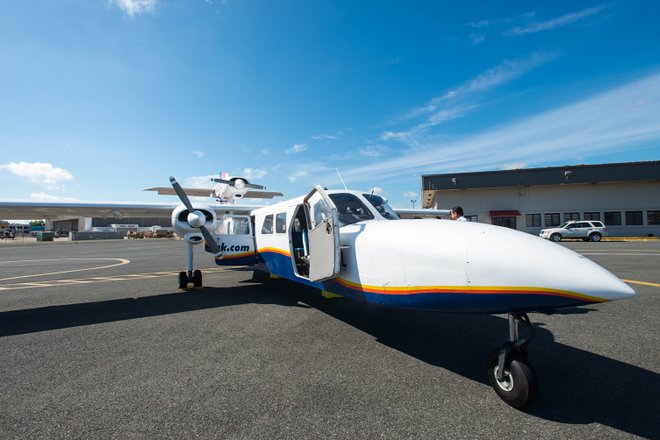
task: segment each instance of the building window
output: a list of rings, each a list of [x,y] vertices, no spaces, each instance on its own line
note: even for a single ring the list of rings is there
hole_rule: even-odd
[[[579,221],[580,219],[580,214],[578,213],[565,213],[564,216],[564,220],[565,222],[572,221]]]
[[[527,214],[526,217],[526,227],[541,227],[541,215],[539,214]]]
[[[476,215],[466,215],[464,216],[468,221],[473,222],[478,222],[478,216]]]
[[[626,225],[643,225],[643,212],[641,211],[626,211],[625,216],[626,221]]]
[[[648,211],[647,214],[647,224],[650,225],[660,225],[660,211]]]
[[[516,222],[516,217],[493,217],[492,220],[492,224],[498,226],[506,227],[512,229],[517,229]]]
[[[560,214],[558,213],[548,213],[544,214],[544,222],[546,227],[558,226],[560,223]]]
[[[621,213],[617,211],[618,212],[605,212],[604,215],[604,221],[606,226],[619,226],[622,224],[621,221]]]
[[[272,234],[273,232],[273,216],[272,214],[265,217],[264,220],[261,231],[262,234]]]
[[[583,218],[585,220],[594,220],[599,221],[600,219],[600,212],[585,212]]]

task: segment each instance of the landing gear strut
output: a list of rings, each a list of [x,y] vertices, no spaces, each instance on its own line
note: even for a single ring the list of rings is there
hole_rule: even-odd
[[[183,290],[187,289],[189,284],[192,283],[195,288],[198,288],[202,286],[202,274],[200,270],[193,270],[193,243],[187,241],[187,272],[183,271],[179,272],[179,289]]]
[[[509,340],[499,349],[490,354],[487,365],[487,375],[490,384],[501,399],[511,406],[519,409],[530,405],[538,398],[539,389],[536,375],[527,358],[527,348],[531,339],[535,336],[535,331],[526,313],[509,313],[508,317],[509,325]],[[529,331],[528,336],[521,338],[519,332],[519,323],[523,324]]]

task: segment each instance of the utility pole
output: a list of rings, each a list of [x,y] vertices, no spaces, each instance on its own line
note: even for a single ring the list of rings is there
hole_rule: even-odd
[[[412,209],[415,209],[415,204],[417,200],[410,200],[412,204]]]

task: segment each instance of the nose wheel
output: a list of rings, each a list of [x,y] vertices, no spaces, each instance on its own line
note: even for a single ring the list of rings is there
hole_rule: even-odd
[[[202,274],[200,270],[193,270],[193,243],[188,241],[187,244],[187,272],[183,271],[179,272],[178,282],[178,286],[180,290],[186,290],[191,283],[194,288],[202,287]]]
[[[490,353],[487,364],[487,372],[488,380],[498,396],[505,402],[515,408],[522,409],[532,404],[537,399],[539,392],[538,382],[534,371],[527,358],[527,348],[530,341],[534,336],[535,332],[527,314],[511,314],[509,316],[509,340],[500,349]],[[530,333],[527,337],[520,338],[518,324],[521,323],[528,328]]]
[[[202,274],[200,270],[195,270],[191,272],[187,272],[183,271],[179,272],[179,289],[184,290],[188,288],[189,284],[192,284],[194,288],[198,288],[202,286]]]

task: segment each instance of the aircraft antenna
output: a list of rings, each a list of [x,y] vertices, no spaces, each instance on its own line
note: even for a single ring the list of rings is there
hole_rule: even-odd
[[[348,191],[348,188],[345,183],[338,169],[336,167],[336,171],[346,191],[347,189]]]

